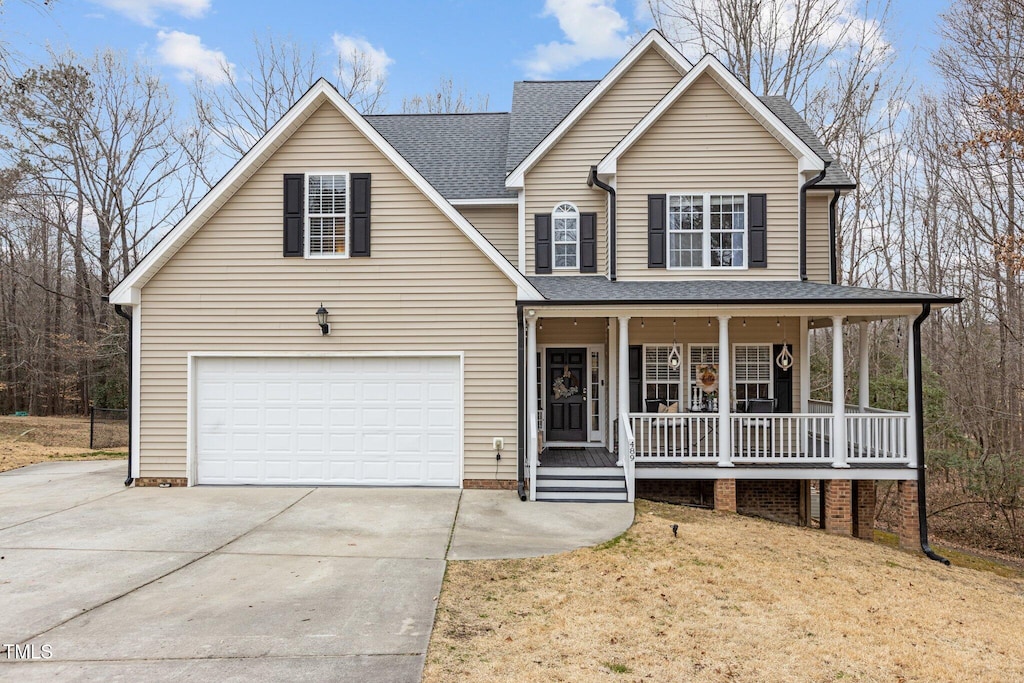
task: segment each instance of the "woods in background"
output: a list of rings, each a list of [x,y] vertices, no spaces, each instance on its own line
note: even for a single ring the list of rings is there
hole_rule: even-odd
[[[1020,225],[1024,134],[1024,7],[1021,0],[971,0],[955,3],[940,21],[941,46],[930,56],[939,78],[933,85],[914,84],[887,38],[890,7],[882,0],[647,0],[655,25],[692,60],[712,52],[757,93],[788,96],[860,186],[840,202],[838,229],[839,279],[844,284],[963,295],[963,305],[936,312],[924,328],[926,393],[933,526],[949,539],[1024,555],[1024,234]],[[89,57],[54,51],[45,65],[21,69],[0,51],[0,361],[0,412],[81,413],[91,403],[118,408],[126,403],[125,323],[100,299],[322,73],[364,114],[385,110],[386,79],[359,50],[340,51],[338,63],[321,64],[316,50],[276,36],[254,37],[251,60],[239,66],[224,65],[223,78],[194,83],[189,101],[175,101],[154,71],[122,54],[105,52]],[[910,332],[902,321],[872,325],[872,403],[880,408],[905,406],[904,358]],[[448,78],[435,91],[404,98],[402,111],[443,113],[486,108],[487,96],[469,97]],[[815,391],[827,391],[831,380],[826,362],[814,380]],[[855,335],[850,335],[850,378],[855,377]]]

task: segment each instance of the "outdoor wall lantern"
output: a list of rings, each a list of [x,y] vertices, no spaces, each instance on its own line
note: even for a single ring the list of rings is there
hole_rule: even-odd
[[[328,311],[321,303],[316,312],[316,315],[319,326],[323,335],[328,335],[330,332],[330,326],[327,321]]]

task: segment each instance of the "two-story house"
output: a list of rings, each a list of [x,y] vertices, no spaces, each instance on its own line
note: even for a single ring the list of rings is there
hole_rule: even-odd
[[[137,484],[267,484],[510,487],[531,500],[632,500],[637,492],[665,492],[721,508],[806,523],[814,508],[831,531],[870,537],[877,480],[898,480],[905,511],[905,543],[914,543],[922,466],[919,328],[931,308],[957,302],[952,297],[841,286],[835,283],[835,205],[854,185],[787,100],[755,96],[712,56],[690,65],[659,33],[650,32],[600,81],[516,82],[510,113],[361,116],[325,81],[318,82],[111,293],[110,299],[131,322],[132,476]],[[906,411],[878,411],[867,404],[867,327],[872,321],[901,318],[915,335],[907,357],[910,397]],[[832,329],[832,402],[811,402],[809,336],[822,327]],[[843,337],[851,329],[860,335],[859,401],[846,406]]]

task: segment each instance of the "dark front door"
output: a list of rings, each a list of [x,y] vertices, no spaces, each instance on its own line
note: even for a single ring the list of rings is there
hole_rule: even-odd
[[[548,441],[587,442],[586,348],[547,349],[546,406],[546,429]]]

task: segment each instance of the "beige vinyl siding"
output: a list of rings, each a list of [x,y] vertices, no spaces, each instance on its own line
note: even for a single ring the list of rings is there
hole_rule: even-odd
[[[459,207],[460,213],[476,227],[512,264],[518,266],[518,207],[513,205],[492,207],[476,206]]]
[[[679,72],[652,47],[642,56],[546,154],[525,176],[526,206],[526,253],[528,274],[535,274],[534,247],[534,215],[551,213],[556,204],[565,201],[573,202],[581,213],[597,212],[597,268],[599,273],[607,272],[607,194],[600,189],[587,187],[587,180],[591,166],[597,164],[681,78]],[[552,271],[557,274],[572,274],[573,271]]]
[[[621,280],[658,279],[792,279],[799,276],[798,181],[798,160],[708,74],[700,77],[617,162],[617,274]],[[752,270],[728,269],[686,270],[648,269],[647,196],[651,194],[716,192],[767,193],[768,268]]]
[[[807,195],[807,273],[809,281],[829,284],[831,278],[828,215],[828,208],[832,195],[809,193]]]
[[[762,318],[746,317],[746,327],[743,323],[744,318],[734,317],[729,322],[730,346],[734,344],[780,344],[784,341],[792,345],[794,358],[793,373],[793,411],[799,413],[800,399],[800,368],[799,357],[802,352],[799,336],[799,318],[780,318],[778,327],[774,317]],[[709,327],[707,317],[695,318],[680,317],[676,319],[676,339],[682,354],[684,373],[688,371],[689,345],[717,345],[719,341],[719,330],[717,317],[711,317]],[[642,318],[632,317],[629,323],[629,345],[671,345],[673,340],[673,318]]]
[[[516,453],[517,399],[516,289],[483,254],[330,104],[324,105],[305,122],[143,288],[141,314],[141,475],[147,477],[186,477],[186,391],[187,354],[194,351],[311,353],[464,351],[465,479],[515,479],[515,458],[504,458],[496,468],[490,439],[503,436],[507,453]],[[372,258],[306,260],[282,257],[282,174],[314,171],[372,172]],[[331,335],[322,337],[313,314],[322,301],[330,313]]]

